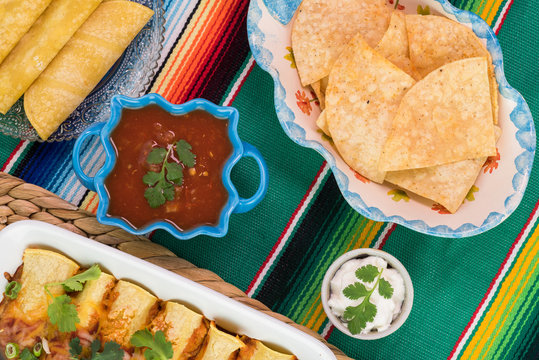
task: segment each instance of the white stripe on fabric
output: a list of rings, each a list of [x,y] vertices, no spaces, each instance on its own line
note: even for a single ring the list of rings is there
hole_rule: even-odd
[[[92,158],[95,163],[97,153],[101,147],[99,139],[95,137],[90,140],[91,142],[84,154],[82,154],[81,161],[81,167],[86,173],[90,175],[89,171],[94,163],[92,163]],[[77,177],[73,172],[69,178],[66,182],[59,195],[67,201],[73,198],[77,192],[85,192],[86,188],[79,182]]]
[[[22,144],[20,148],[18,150],[13,156],[8,164],[4,170],[4,172],[9,173],[23,152],[30,143],[28,140],[25,140]]]
[[[321,334],[322,337],[327,340],[331,331],[332,331],[334,327],[331,322],[328,321],[328,322],[324,328]]]
[[[495,24],[493,28],[494,32],[497,34],[507,13],[513,2],[513,0],[511,0],[506,3],[499,15]]]
[[[236,93],[241,85],[243,81],[243,80],[252,69],[255,64],[254,56],[250,56],[248,62],[244,68],[238,79],[234,84],[231,90],[226,98],[223,102],[224,107],[225,106],[230,106],[234,99],[234,97]]]
[[[386,238],[389,231],[395,226],[397,226],[393,223],[387,223],[382,232],[378,237],[377,241],[376,242],[373,246],[373,248],[378,249],[380,249],[380,247]]]
[[[158,62],[158,66],[161,67],[170,52],[171,52],[175,42],[186,25],[187,20],[196,7],[198,1],[182,1],[174,4],[173,8],[167,10],[166,25],[164,36],[163,50],[162,50],[160,58]]]
[[[306,209],[314,197],[330,168],[328,164],[325,162],[323,169],[319,175],[317,180],[311,189],[302,205],[295,215],[287,230],[280,239],[275,250],[263,268],[258,274],[254,284],[248,292],[247,296],[252,297],[260,285],[262,281],[278,256],[288,241],[292,233]]]
[[[526,242],[530,232],[534,227],[539,217],[539,209],[536,210],[530,222],[523,232],[522,236],[513,249],[506,263],[498,277],[494,285],[490,290],[485,301],[477,313],[472,323],[460,341],[454,353],[448,360],[455,359],[457,358],[480,321],[484,313],[495,295],[500,284],[504,279],[509,269],[512,265],[523,244]]]

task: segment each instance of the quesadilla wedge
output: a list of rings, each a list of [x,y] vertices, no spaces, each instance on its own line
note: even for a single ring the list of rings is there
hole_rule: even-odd
[[[166,302],[163,309],[152,322],[149,329],[154,333],[158,331],[163,331],[167,340],[171,342],[173,347],[174,353],[172,360],[188,360],[198,353],[202,345],[208,331],[208,321],[201,315],[189,309],[183,305],[173,302]]]

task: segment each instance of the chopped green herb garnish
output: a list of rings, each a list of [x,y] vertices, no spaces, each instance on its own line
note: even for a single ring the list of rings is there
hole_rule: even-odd
[[[28,349],[25,348],[21,353],[20,355],[20,359],[23,360],[38,360],[38,358],[32,354],[32,352]]]
[[[173,358],[173,348],[171,343],[166,341],[165,334],[161,331],[157,331],[153,337],[152,333],[147,329],[138,331],[132,336],[131,340],[131,344],[137,347],[143,347],[147,348],[144,353],[145,359],[148,360],[167,360]]]
[[[373,293],[377,288],[380,295],[389,300],[393,294],[393,289],[390,283],[382,277],[383,268],[379,270],[375,265],[367,265],[358,269],[355,274],[358,279],[368,283],[376,281],[374,285],[370,290],[361,282],[357,282],[348,286],[343,290],[343,294],[348,298],[352,300],[357,300],[363,297],[362,302],[356,306],[348,306],[345,310],[343,317],[347,324],[348,328],[352,334],[358,334],[365,328],[367,323],[373,321],[377,313],[377,309],[375,305],[369,301]]]
[[[114,342],[109,342],[105,343],[102,353],[98,351],[101,349],[101,342],[97,339],[93,341],[90,345],[90,357],[81,357],[83,350],[82,346],[80,344],[80,338],[73,338],[69,344],[69,351],[72,359],[89,360],[119,360],[123,359],[124,355],[124,351],[122,350],[120,345]]]
[[[16,299],[22,287],[21,283],[20,283],[16,281],[12,281],[6,286],[5,290],[5,294],[8,298],[12,300]]]
[[[71,332],[76,330],[76,324],[80,322],[75,305],[71,303],[71,299],[68,295],[63,295],[56,297],[53,296],[49,289],[52,286],[56,286],[61,285],[66,292],[82,291],[84,283],[91,280],[95,280],[99,278],[101,274],[101,271],[98,265],[93,265],[91,268],[62,282],[45,284],[45,292],[53,299],[52,303],[48,306],[47,312],[51,323],[57,325],[60,332]]]
[[[5,354],[8,359],[12,359],[17,357],[19,354],[19,345],[15,343],[9,343],[6,345]]]
[[[142,181],[148,186],[145,191],[144,195],[149,204],[152,208],[156,208],[162,205],[167,201],[173,200],[175,195],[175,185],[181,186],[183,183],[183,168],[181,162],[187,167],[194,167],[196,157],[191,151],[192,147],[189,143],[182,139],[167,148],[154,148],[148,155],[146,161],[151,165],[160,164],[162,169],[159,172],[149,171],[144,175]],[[169,161],[170,153],[175,149],[180,163]]]
[[[57,297],[54,297],[53,301],[48,307],[47,312],[51,323],[57,325],[60,332],[71,332],[76,331],[76,324],[80,322],[76,307],[71,301],[70,297],[66,295],[62,295]]]
[[[43,344],[40,342],[39,342],[35,344],[32,350],[33,355],[39,358],[41,355],[43,348]]]

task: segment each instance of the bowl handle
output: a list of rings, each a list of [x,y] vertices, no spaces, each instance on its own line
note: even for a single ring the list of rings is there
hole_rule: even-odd
[[[85,130],[77,139],[75,143],[72,155],[72,160],[73,166],[75,173],[82,184],[87,188],[93,191],[97,191],[94,182],[94,178],[86,175],[81,165],[80,160],[80,156],[81,148],[86,138],[90,136],[99,135],[101,131],[105,124],[105,122],[101,122],[93,125]]]
[[[251,197],[246,199],[240,197],[239,202],[235,209],[234,208],[234,213],[244,213],[249,211],[253,209],[264,197],[267,191],[269,182],[268,171],[266,164],[260,152],[252,145],[248,143],[242,141],[242,143],[244,150],[242,157],[250,157],[254,159],[257,163],[259,167],[260,173],[260,183],[258,189],[255,194]]]

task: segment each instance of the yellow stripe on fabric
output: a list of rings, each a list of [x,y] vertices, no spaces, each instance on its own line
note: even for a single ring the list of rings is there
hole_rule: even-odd
[[[462,359],[477,359],[486,343],[492,335],[495,330],[502,326],[504,320],[500,321],[502,316],[510,305],[510,300],[516,293],[522,282],[524,276],[530,267],[536,268],[537,264],[532,265],[532,261],[539,251],[539,226],[535,228],[532,235],[528,240],[524,248],[516,260],[512,269],[502,282],[500,289],[490,308],[481,321],[481,323],[476,332],[461,356]]]
[[[368,220],[363,230],[357,239],[357,233],[361,227],[361,225],[352,238],[353,240],[349,243],[344,252],[347,252],[352,249],[369,247],[373,240],[375,238],[383,223],[370,220]],[[307,314],[301,322],[301,324],[315,331],[319,331],[319,330],[327,318],[323,309],[323,306],[321,302],[321,295],[319,293],[307,312]]]
[[[196,39],[196,34],[201,31],[200,24],[204,24],[206,20],[212,13],[213,7],[207,5],[213,0],[202,0],[200,5],[197,10],[193,15],[192,18],[198,20],[189,23],[184,33],[178,42],[164,67],[154,84],[150,92],[155,92],[163,95],[167,88],[169,83],[173,80],[178,69],[182,66],[184,57],[190,51],[193,44]]]
[[[86,210],[88,211],[92,206],[92,205],[97,198],[97,202],[98,200],[98,198],[97,193],[93,191],[89,191],[87,195],[85,197],[80,206],[81,209]]]
[[[510,312],[512,311],[514,307],[517,302],[515,301],[511,301],[508,311],[506,311],[501,322],[501,324],[495,327],[496,333],[492,336],[488,338],[489,342],[488,341],[488,346],[481,359],[485,359],[489,352],[494,342],[493,340],[498,336],[501,329],[502,329],[506,322]],[[529,270],[525,279],[521,286],[520,286],[516,295],[517,298],[521,296],[523,291],[525,288],[537,267],[538,263],[536,260],[530,272]],[[532,261],[536,257],[530,257],[530,264]],[[499,317],[502,315],[500,313]]]
[[[497,13],[499,8],[503,2],[505,0],[494,0],[492,1],[488,1],[486,5],[480,15],[487,23],[490,27],[491,26],[493,25],[494,17],[495,17]]]

